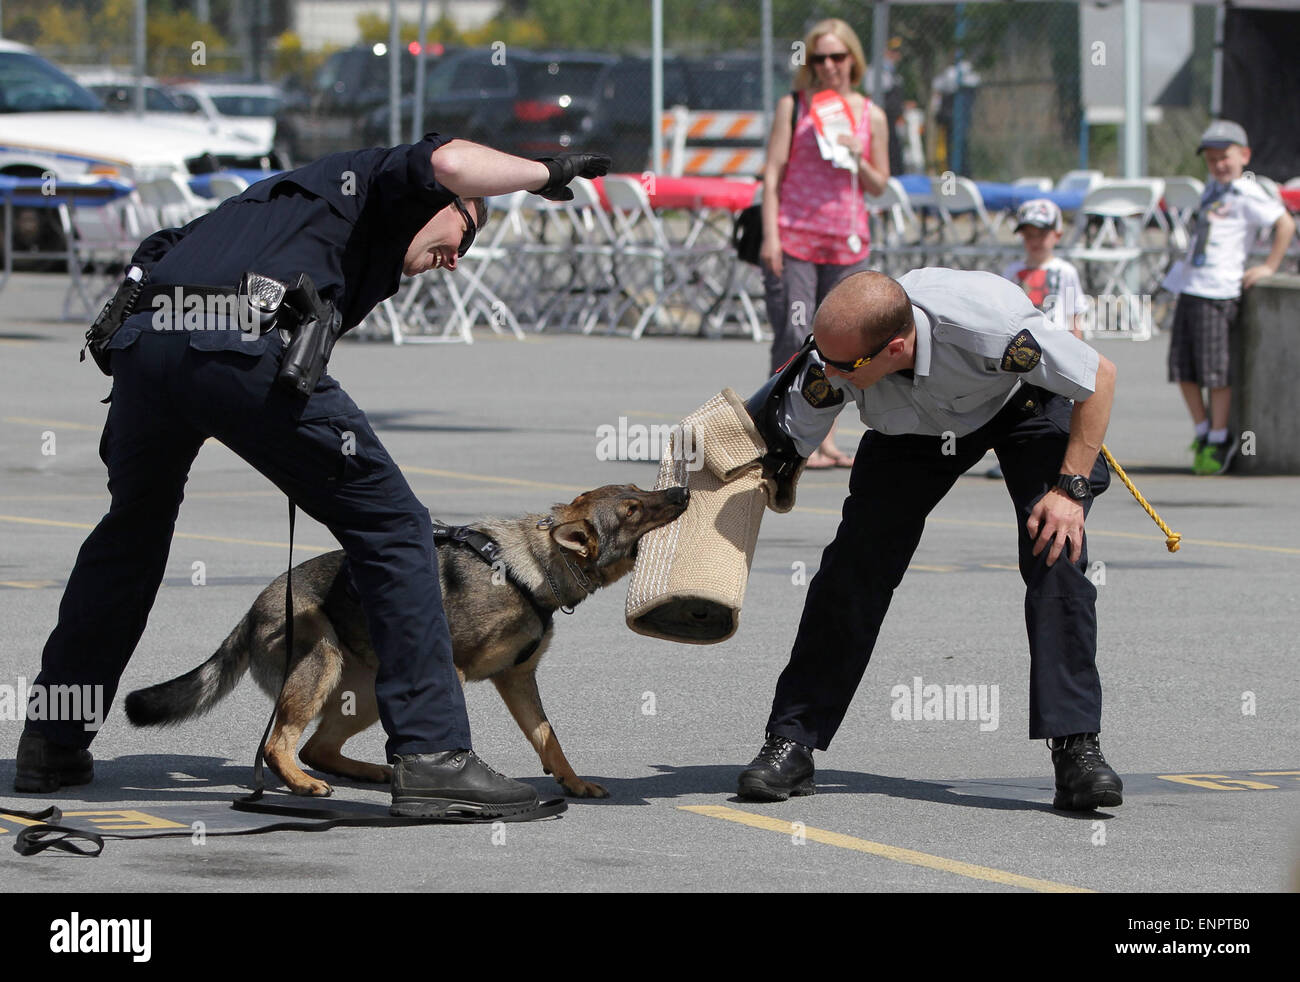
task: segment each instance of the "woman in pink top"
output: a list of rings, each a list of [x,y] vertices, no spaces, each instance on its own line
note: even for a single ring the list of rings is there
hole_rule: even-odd
[[[770,369],[774,372],[796,351],[811,330],[816,306],[841,278],[867,268],[869,229],[863,194],[882,194],[889,176],[887,119],[881,109],[855,90],[865,76],[866,65],[860,41],[846,22],[831,18],[815,25],[805,40],[806,63],[799,68],[794,81],[795,94],[781,97],[776,108],[767,151],[763,196],[763,241],[760,257],[765,276],[766,304],[774,332]],[[837,167],[822,157],[817,141],[817,122],[812,107],[813,99],[823,93],[840,97],[830,105],[847,113],[853,132],[840,134],[836,142],[848,147],[856,170]],[[835,448],[833,428],[820,448],[808,459],[808,468],[851,466],[853,460]],[[795,95],[799,99],[797,123],[792,127]]]

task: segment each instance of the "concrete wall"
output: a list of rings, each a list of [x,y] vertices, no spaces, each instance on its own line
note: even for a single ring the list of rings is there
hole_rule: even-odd
[[[1300,276],[1280,273],[1245,291],[1240,321],[1233,335],[1232,351],[1234,382],[1231,427],[1241,441],[1233,468],[1235,474],[1300,474]]]

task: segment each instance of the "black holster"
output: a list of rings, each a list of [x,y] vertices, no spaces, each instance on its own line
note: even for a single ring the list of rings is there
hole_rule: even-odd
[[[282,358],[277,381],[305,397],[310,396],[325,368],[335,343],[342,334],[341,315],[333,304],[320,298],[309,275],[303,273],[287,290],[280,308],[281,315],[276,324],[291,334]]]

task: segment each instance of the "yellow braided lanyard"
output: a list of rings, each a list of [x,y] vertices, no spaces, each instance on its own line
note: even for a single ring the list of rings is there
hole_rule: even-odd
[[[1169,552],[1178,552],[1181,535],[1172,531],[1151,506],[1112,455],[1103,443],[1101,450],[1109,466],[1115,472],[1137,501],[1166,535],[1166,545]]]

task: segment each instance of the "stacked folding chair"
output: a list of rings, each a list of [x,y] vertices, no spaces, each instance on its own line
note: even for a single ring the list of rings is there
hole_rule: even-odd
[[[617,238],[618,280],[626,298],[611,315],[610,330],[615,330],[627,312],[638,314],[630,336],[637,340],[653,320],[660,329],[678,332],[685,326],[703,332],[718,298],[726,295],[730,244],[720,241],[675,244],[671,239],[665,225],[650,206],[647,192],[637,180],[609,174],[604,180],[604,189],[612,211]]]

